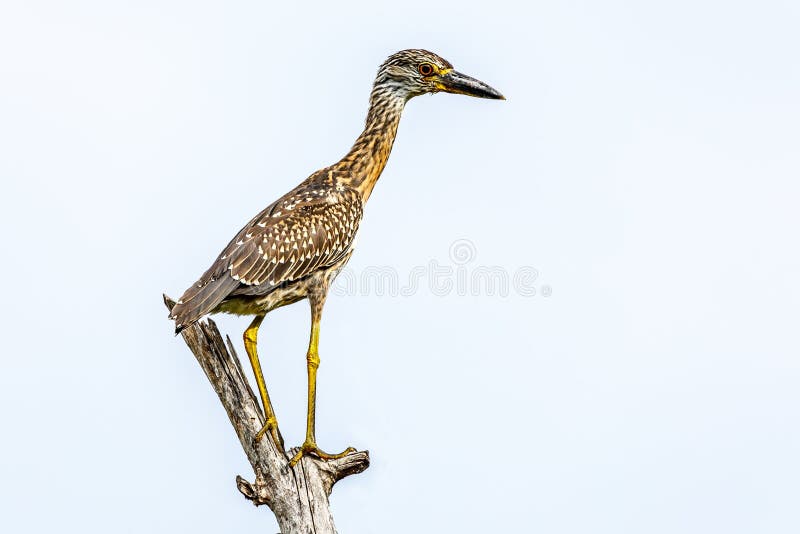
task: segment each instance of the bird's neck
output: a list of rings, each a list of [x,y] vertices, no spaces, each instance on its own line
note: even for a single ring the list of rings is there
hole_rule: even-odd
[[[358,190],[365,202],[369,197],[388,160],[396,135],[401,115],[409,96],[400,92],[377,86],[372,91],[369,110],[364,130],[357,139],[349,153],[336,165],[349,176],[348,185]]]

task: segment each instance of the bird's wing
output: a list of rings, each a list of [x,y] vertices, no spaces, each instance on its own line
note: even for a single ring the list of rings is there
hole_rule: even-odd
[[[327,186],[304,185],[297,188],[277,201],[253,218],[225,248],[215,262],[198,281],[186,291],[173,309],[171,318],[175,319],[178,331],[216,308],[230,293],[242,294],[257,294],[266,293],[275,287],[303,278],[318,269],[334,265],[346,255],[354,238],[362,215],[363,205],[360,195],[352,189]]]
[[[303,188],[282,199],[251,222],[248,229],[231,242],[223,253],[230,276],[245,286],[260,286],[273,287],[300,279],[320,268],[334,265],[347,253],[356,233],[362,212],[362,202],[357,192],[347,189],[337,190],[327,187],[323,188]]]

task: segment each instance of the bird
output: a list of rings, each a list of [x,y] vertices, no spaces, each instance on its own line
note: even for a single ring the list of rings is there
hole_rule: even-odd
[[[370,94],[369,107],[364,128],[347,154],[339,161],[315,172],[251,219],[234,237],[200,278],[184,292],[169,314],[177,334],[208,314],[225,313],[254,317],[242,337],[259,391],[265,417],[264,425],[254,438],[258,442],[268,433],[278,449],[285,454],[284,444],[266,386],[257,350],[258,331],[267,313],[307,298],[311,309],[311,328],[306,358],[308,383],[306,439],[289,461],[292,466],[309,454],[323,460],[338,459],[356,450],[351,447],[339,454],[328,454],[318,447],[315,432],[316,384],[319,361],[318,346],[322,312],[331,283],[353,254],[355,239],[366,203],[388,160],[405,105],[411,98],[430,93],[445,92],[489,99],[506,100],[501,93],[481,81],[456,71],[451,63],[434,53],[423,49],[407,49],[392,54],[380,65]]]

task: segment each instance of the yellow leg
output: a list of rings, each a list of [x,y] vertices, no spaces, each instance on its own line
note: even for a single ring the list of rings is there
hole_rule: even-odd
[[[351,447],[338,454],[328,454],[319,449],[316,444],[315,433],[316,382],[317,372],[320,362],[318,351],[319,332],[321,313],[325,297],[321,296],[310,296],[309,300],[311,304],[312,318],[311,332],[307,358],[308,382],[308,401],[306,438],[300,449],[290,461],[290,465],[294,466],[304,455],[310,453],[324,460],[341,458],[356,450]]]
[[[250,360],[260,394],[265,414],[265,423],[262,429],[256,434],[255,439],[256,442],[260,440],[266,432],[270,432],[274,442],[280,451],[284,451],[283,444],[283,440],[278,430],[277,421],[266,387],[257,352],[257,336],[258,330],[265,316],[261,315],[255,318],[245,332],[243,337],[245,348]]]

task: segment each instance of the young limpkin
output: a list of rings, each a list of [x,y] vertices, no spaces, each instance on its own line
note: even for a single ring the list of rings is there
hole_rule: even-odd
[[[308,387],[307,434],[299,452],[291,459],[292,466],[305,454],[311,453],[323,459],[339,458],[352,450],[334,455],[323,452],[316,446],[315,429],[316,374],[320,359],[317,351],[321,313],[331,282],[350,257],[364,206],[389,157],[404,106],[412,97],[441,91],[491,99],[505,99],[498,91],[479,81],[454,70],[449,62],[428,50],[412,49],[394,53],[380,67],[371,93],[369,110],[364,130],[346,156],[336,163],[313,174],[257,215],[232,239],[209,269],[183,295],[171,311],[177,333],[209,313],[223,312],[256,316],[244,334],[244,344],[252,366],[264,407],[266,422],[256,439],[269,432],[279,450],[283,451],[283,444],[266,387],[257,353],[257,332],[266,314],[274,309],[307,298],[311,307],[311,333],[307,355]]]

